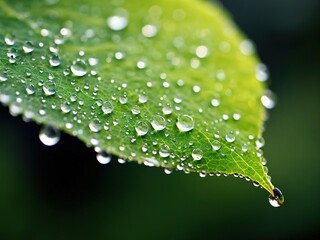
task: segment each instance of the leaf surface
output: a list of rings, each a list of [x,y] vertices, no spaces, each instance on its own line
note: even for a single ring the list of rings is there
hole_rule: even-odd
[[[201,177],[207,174],[236,174],[258,183],[273,195],[273,188],[263,164],[264,160],[260,147],[264,144],[261,135],[265,111],[260,99],[265,91],[263,67],[256,58],[252,43],[244,38],[220,7],[209,3],[195,0],[104,1],[52,0],[10,1],[0,0],[0,101],[8,106],[12,115],[23,114],[25,119],[52,126],[77,137],[90,146],[94,146],[103,158],[106,152],[129,161],[135,161],[150,166],[162,166],[169,171],[173,169],[200,173]]]

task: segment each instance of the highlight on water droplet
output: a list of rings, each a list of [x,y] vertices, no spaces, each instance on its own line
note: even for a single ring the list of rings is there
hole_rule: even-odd
[[[52,146],[58,143],[60,139],[60,132],[54,127],[49,125],[47,126],[43,126],[40,131],[39,134],[39,138],[42,143],[47,146]]]
[[[177,119],[176,125],[180,131],[185,132],[191,131],[194,127],[194,121],[192,117],[188,115],[184,114],[185,115],[179,115]]]
[[[281,191],[277,188],[274,188],[273,191],[273,195],[270,195],[269,198],[269,202],[271,206],[276,207],[280,207],[284,202],[284,196]]]

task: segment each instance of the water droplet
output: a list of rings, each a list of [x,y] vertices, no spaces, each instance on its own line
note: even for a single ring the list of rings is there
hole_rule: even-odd
[[[78,60],[74,61],[70,68],[72,72],[75,76],[81,77],[87,74],[87,65],[85,61],[84,60],[76,59]]]
[[[233,119],[237,121],[240,120],[241,116],[239,113],[234,113],[233,115]]]
[[[99,119],[98,118],[94,118],[89,124],[89,129],[93,132],[99,132],[101,129],[101,124]]]
[[[106,22],[109,28],[115,31],[120,31],[126,28],[128,24],[128,18],[125,16],[115,15],[108,18],[107,18]]]
[[[256,141],[255,141],[257,149],[259,149],[263,147],[265,143],[265,141],[263,137],[259,136],[260,137],[257,137]]]
[[[153,116],[150,122],[155,131],[160,131],[164,129],[165,129],[166,125],[166,121],[165,118],[159,115],[154,115],[156,116]]]
[[[113,104],[111,102],[107,101],[103,103],[101,107],[102,110],[104,114],[111,114],[113,110]]]
[[[71,107],[69,102],[65,102],[63,103],[62,103],[60,107],[62,112],[65,113],[69,113],[71,111]]]
[[[23,48],[22,46],[24,52],[28,54],[29,53],[30,53],[34,50],[34,46],[32,42],[30,41],[26,41],[23,46]]]
[[[135,130],[138,136],[143,136],[147,134],[149,129],[148,130],[148,126],[147,122],[143,121],[138,121],[135,126]]]
[[[165,174],[169,174],[168,175],[172,173],[173,170],[168,168],[165,168],[164,170]]]
[[[138,105],[134,105],[131,109],[132,114],[136,115],[140,114],[140,107]]]
[[[248,150],[248,144],[244,143],[243,144],[241,147],[241,148],[243,152],[247,152]]]
[[[272,205],[270,206],[276,207],[280,207],[284,202],[284,196],[281,191],[277,188],[274,188],[273,191],[273,195],[270,195],[269,198],[269,203]]]
[[[219,100],[215,98],[211,100],[211,105],[214,107],[218,107],[220,104],[220,100]]]
[[[58,143],[60,139],[60,132],[55,128],[51,126],[43,126],[40,131],[39,134],[39,138],[42,143],[47,146],[52,146]]]
[[[26,91],[28,95],[31,95],[35,93],[35,88],[33,84],[30,84],[30,85],[26,87]]]
[[[199,93],[201,90],[200,86],[196,85],[194,86],[193,87],[193,92],[195,93]]]
[[[269,76],[267,66],[264,64],[261,63],[257,65],[256,70],[256,76],[257,80],[262,81],[260,82],[264,82],[268,80]]]
[[[142,69],[146,68],[147,65],[145,61],[141,60],[136,63],[138,64],[136,64],[138,69]]]
[[[218,151],[221,147],[221,143],[217,140],[213,140],[211,143],[212,149],[216,151]]]
[[[196,48],[196,53],[197,57],[202,58],[203,58],[207,57],[208,53],[208,48],[205,46],[201,45]]]
[[[148,99],[148,97],[144,94],[139,94],[138,98],[138,102],[144,104],[142,103],[146,103]]]
[[[275,107],[276,103],[276,95],[270,90],[266,90],[264,94],[261,98],[261,101],[264,107],[268,109],[271,109]]]
[[[143,26],[141,31],[142,31],[143,36],[148,37],[146,38],[150,38],[156,36],[157,32],[158,34],[158,30],[157,26],[153,25],[148,25],[150,24]]]
[[[253,42],[248,39],[243,40],[240,44],[240,51],[245,55],[249,55],[253,54],[255,50],[254,47]]]
[[[60,58],[56,55],[52,56],[49,60],[49,62],[52,67],[56,67],[60,65],[61,63],[61,62]]]
[[[159,155],[163,158],[165,158],[169,156],[170,154],[170,147],[167,145],[163,144],[162,146],[161,144],[161,147],[159,151]]]
[[[229,131],[225,136],[226,141],[230,143],[234,142],[236,138],[236,137],[233,131]]]
[[[104,151],[100,151],[97,155],[96,158],[99,163],[103,164],[107,164],[111,161],[111,157],[108,153]]]
[[[163,106],[162,110],[163,114],[168,115],[170,115],[171,114],[173,110],[171,106],[170,105],[167,105]]]
[[[194,127],[194,121],[192,117],[188,115],[179,115],[177,119],[176,125],[180,131],[185,132],[191,131]]]
[[[1,72],[0,75],[0,82],[4,82],[8,80],[8,77],[6,73],[5,72]]]
[[[55,82],[48,80],[50,81],[46,81],[43,85],[43,90],[45,94],[45,95],[50,96],[54,95],[56,92],[55,90],[56,86]]]
[[[12,34],[6,34],[4,38],[5,43],[9,46],[11,46],[15,44],[15,36]]]
[[[203,151],[201,149],[197,148],[192,151],[192,156],[193,160],[198,161],[202,159],[203,155]]]

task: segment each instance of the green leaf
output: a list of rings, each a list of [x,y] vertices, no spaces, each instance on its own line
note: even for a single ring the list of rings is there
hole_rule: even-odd
[[[169,173],[173,169],[200,173],[201,177],[207,174],[236,174],[247,178],[259,184],[275,197],[273,186],[262,163],[265,161],[259,148],[263,145],[261,133],[265,112],[260,100],[265,92],[265,71],[255,56],[253,44],[242,36],[220,7],[209,3],[195,0],[103,1],[47,0],[18,1],[0,0],[0,101],[9,107],[12,115],[22,114],[25,119],[52,126],[77,137],[100,152],[99,158],[107,158],[106,152],[129,161],[135,161],[150,166],[163,166]],[[270,108],[273,100],[265,96],[263,102]]]

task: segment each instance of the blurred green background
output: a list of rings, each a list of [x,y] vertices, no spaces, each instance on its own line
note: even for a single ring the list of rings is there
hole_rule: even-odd
[[[232,177],[212,177],[202,178],[194,174],[188,175],[176,172],[170,175],[164,174],[162,169],[142,167],[134,163],[118,164],[115,160],[107,166],[100,165],[95,159],[94,152],[76,139],[65,135],[57,145],[51,148],[43,146],[38,139],[39,126],[32,123],[25,123],[19,118],[12,118],[5,107],[0,108],[0,239],[183,239],[320,239],[320,159],[319,154],[320,124],[320,0],[244,1],[223,0],[222,4],[230,11],[238,25],[256,44],[257,50],[262,60],[269,68],[271,75],[271,89],[278,94],[278,103],[275,109],[270,112],[270,118],[266,125],[265,139],[267,143],[264,149],[273,183],[284,192],[286,200],[285,205],[279,208],[272,208],[267,201],[268,193],[262,189],[253,187],[251,183]]]

